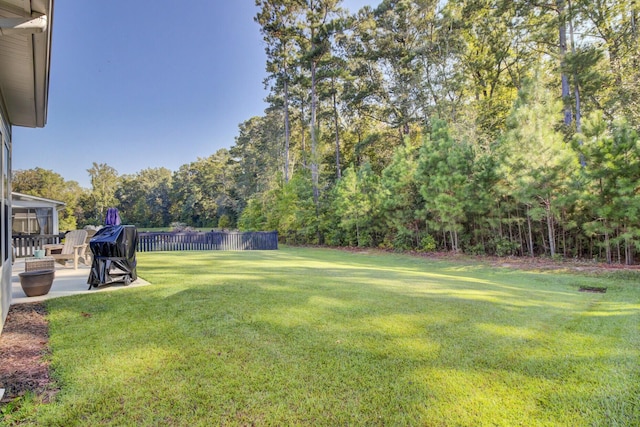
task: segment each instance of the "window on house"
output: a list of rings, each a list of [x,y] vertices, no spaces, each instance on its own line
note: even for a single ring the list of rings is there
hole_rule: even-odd
[[[13,234],[53,234],[53,213],[52,208],[21,208],[13,207],[13,217],[12,230]]]

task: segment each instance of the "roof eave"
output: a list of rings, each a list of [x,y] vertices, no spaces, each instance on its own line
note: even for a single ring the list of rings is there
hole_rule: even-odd
[[[14,18],[20,16],[27,18],[42,15],[46,17],[46,26],[44,30],[34,27],[32,33],[21,28],[17,31],[7,31],[0,35],[0,90],[8,115],[8,120],[12,125],[27,127],[44,127],[47,122],[51,56],[52,34],[54,0],[29,0],[20,2],[22,6],[19,11],[11,0],[0,0],[1,10],[10,11],[8,18]],[[4,42],[7,46],[16,45],[25,46],[24,50],[1,49]]]
[[[11,192],[12,200],[21,200],[36,201],[45,202],[54,205],[58,205],[62,207],[66,205],[66,203],[61,201],[40,197],[16,192],[15,192]]]

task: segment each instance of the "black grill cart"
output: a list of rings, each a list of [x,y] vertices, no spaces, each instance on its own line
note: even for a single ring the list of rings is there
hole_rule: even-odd
[[[93,257],[91,271],[88,280],[89,288],[119,282],[128,285],[137,279],[136,264],[136,250],[138,239],[137,231],[134,225],[113,225],[106,226],[97,232],[91,240],[89,244]]]

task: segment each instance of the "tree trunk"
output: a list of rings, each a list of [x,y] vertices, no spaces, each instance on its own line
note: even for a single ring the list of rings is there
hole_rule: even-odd
[[[581,134],[581,108],[580,89],[578,75],[577,71],[574,69],[573,75],[574,81],[574,88],[575,106],[576,108],[575,115],[576,133]],[[569,12],[569,25],[571,45],[571,49],[573,56],[576,53],[574,35],[573,20],[572,5],[571,0],[568,0]],[[580,160],[581,167],[586,167],[586,161],[583,154],[580,154],[579,158]],[[580,140],[578,144],[582,145],[582,140]]]
[[[580,259],[584,259],[586,247],[585,246],[585,241],[580,234],[576,233],[576,241],[578,245],[578,258]]]
[[[503,221],[502,214],[502,207],[499,203],[498,208],[498,215],[499,217],[498,226],[499,227],[498,232],[501,239],[503,236],[503,232],[502,225]]]
[[[452,251],[455,252],[457,251],[457,249],[454,242],[454,233],[455,232],[451,231],[449,233],[451,245]]]
[[[360,240],[359,223],[359,219],[356,211],[356,243],[357,247],[360,247]]]
[[[528,227],[528,239],[529,253],[530,257],[534,258],[533,239],[532,226],[531,222],[531,218],[529,214],[529,208],[527,205],[527,210],[526,214]]]
[[[540,236],[542,241],[542,245],[544,252],[545,256],[546,255],[548,250],[547,239],[543,230],[541,228],[540,232]]]
[[[313,196],[317,214],[319,215],[319,173],[317,149],[318,141],[316,118],[317,112],[316,73],[316,69],[317,65],[315,61],[311,61],[311,116],[310,120],[311,142],[311,170],[312,180]]]
[[[522,225],[520,219],[518,218],[517,222],[518,230],[518,239],[520,250],[520,256],[524,255],[525,251],[524,248],[524,244],[522,236]],[[519,211],[515,213],[519,216]]]
[[[575,69],[573,73],[574,83],[574,91],[576,111],[575,112],[576,132],[579,133],[581,132],[581,107],[580,92],[578,75]],[[576,53],[574,35],[572,12],[572,8],[571,1],[569,0],[569,10],[570,14],[569,21],[569,25],[571,44],[571,50],[573,55],[577,54]],[[582,165],[584,167],[584,159],[581,159]]]
[[[340,146],[339,127],[339,119],[338,114],[336,96],[335,89],[334,87],[333,96],[334,123],[335,129],[335,147],[336,169],[336,175],[338,179],[341,178]],[[334,83],[332,80],[332,86]]]
[[[561,85],[562,97],[564,104],[564,126],[570,126],[572,122],[572,112],[570,104],[570,87],[568,77],[566,73],[567,34],[566,21],[565,0],[556,0],[556,5],[558,14],[559,36],[559,48],[561,77]]]
[[[606,260],[607,264],[611,264],[612,262],[612,256],[610,242],[609,233],[607,227],[607,223],[605,219],[604,224],[605,246]]]
[[[546,203],[547,219],[547,227],[550,253],[551,257],[554,257],[556,253],[556,249],[554,231],[554,224],[552,213],[550,207],[550,203]]]
[[[284,177],[285,183],[288,183],[289,179],[290,148],[290,128],[289,105],[288,82],[288,77],[286,65],[284,71],[285,72],[284,83],[284,111],[285,119],[284,117],[285,125],[285,142],[284,165]]]
[[[307,168],[306,147],[306,134],[305,127],[306,129],[305,116],[305,105],[303,97],[301,97],[301,107],[300,105],[301,113],[301,124],[302,128],[301,137],[302,164],[305,169]]]
[[[514,241],[512,227],[512,222],[511,213],[509,210],[508,215],[508,222],[509,236],[509,240],[511,244]]]

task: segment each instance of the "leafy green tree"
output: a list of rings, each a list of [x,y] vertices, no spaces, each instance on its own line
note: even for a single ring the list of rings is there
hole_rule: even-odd
[[[369,164],[365,163],[356,170],[352,166],[346,169],[344,175],[338,182],[335,188],[336,197],[334,201],[335,211],[340,219],[338,226],[349,236],[348,240],[349,244],[354,244],[360,247],[368,247],[374,244],[378,209],[376,196],[378,188],[378,178],[373,172]]]
[[[578,168],[578,156],[564,140],[563,134],[558,130],[558,120],[561,116],[562,103],[554,98],[544,84],[541,78],[534,82],[528,82],[520,92],[519,97],[509,118],[507,131],[502,148],[504,152],[504,171],[508,186],[508,194],[526,207],[529,226],[532,220],[544,219],[546,224],[548,252],[551,256],[556,256],[556,227],[560,212],[566,199],[573,177]],[[528,246],[533,247],[531,239]]]
[[[585,231],[590,235],[602,237],[606,260],[609,264],[613,261],[612,246],[621,244],[624,249],[625,264],[632,264],[634,251],[640,247],[640,228],[637,224],[640,219],[640,184],[637,179],[640,174],[640,139],[636,131],[632,129],[624,122],[615,124],[610,130],[601,113],[595,112],[586,119],[583,134],[577,137],[575,146],[585,158],[585,167],[580,170],[586,181],[586,191],[584,197],[592,207],[592,220],[584,224]]]
[[[65,204],[64,208],[59,212],[59,226],[60,230],[71,230],[76,229],[83,219],[76,216],[79,202],[86,190],[82,189],[76,181],[65,181],[61,175],[53,171],[37,167],[29,170],[13,171],[12,185],[13,191],[53,200],[63,201]]]
[[[241,231],[267,231],[268,229],[266,223],[266,209],[260,197],[257,196],[250,199],[246,202],[246,206],[242,212],[238,220],[238,229]]]
[[[239,213],[235,189],[236,163],[227,149],[221,149],[207,158],[201,158],[194,162],[183,166],[173,175],[172,206],[171,211],[173,218],[188,225],[198,227],[216,227],[219,217],[226,214],[234,224]]]
[[[578,256],[592,252],[593,242],[604,240],[603,229],[608,230],[609,259],[617,249],[620,257],[633,261],[636,242],[633,210],[618,208],[621,200],[633,207],[633,161],[615,163],[617,181],[608,181],[606,206],[615,206],[616,214],[597,210],[599,204],[583,194],[580,182],[593,193],[595,172],[586,155],[597,157],[591,143],[583,150],[569,146],[574,135],[631,147],[640,117],[637,99],[640,63],[637,23],[640,3],[634,0],[554,0],[550,2],[513,2],[506,0],[383,0],[376,8],[365,7],[348,17],[341,12],[338,0],[258,0],[258,20],[266,44],[269,97],[265,115],[245,122],[231,154],[237,165],[234,190],[242,226],[277,228],[287,241],[308,243],[323,242],[323,232],[331,243],[344,244],[375,244],[382,241],[397,248],[438,247],[480,253]],[[581,133],[581,117],[594,110],[603,110],[608,134]],[[378,192],[370,210],[358,198],[359,210],[345,204],[346,194],[356,194],[370,178]],[[196,199],[214,200],[203,186],[196,186],[201,194],[191,194]],[[576,177],[580,155],[586,171],[579,182]],[[431,134],[418,152],[415,148],[425,133]],[[353,165],[348,177],[341,173],[344,164]],[[615,123],[620,116],[627,119],[627,129]],[[367,220],[354,213],[369,211]],[[187,203],[185,212],[195,211]]]
[[[489,148],[476,146],[472,146],[473,156],[468,184],[466,191],[468,195],[466,208],[468,233],[465,252],[480,254],[516,255],[517,248],[522,246],[520,240],[522,234],[517,220],[508,213],[506,219],[501,218],[501,195],[498,189],[501,177],[499,170],[500,160],[499,153]],[[502,228],[503,222],[507,223],[508,238]],[[512,228],[513,222],[518,228],[518,232],[515,237]]]
[[[381,137],[385,115],[385,106],[388,102],[384,74],[376,60],[376,49],[374,45],[376,24],[372,7],[366,6],[359,11],[351,20],[351,31],[346,31],[341,43],[342,54],[345,61],[344,67],[347,74],[343,83],[341,95],[343,106],[343,112],[342,121],[346,124],[343,134],[342,155],[344,164],[360,165],[365,157],[373,164],[384,163],[385,153],[391,155],[394,144],[382,144],[381,141],[392,140],[398,133],[392,129],[393,136],[388,138]]]
[[[105,163],[99,163],[93,162],[92,167],[88,171],[91,181],[91,198],[94,208],[94,220],[99,224],[104,223],[104,219],[108,208],[113,207],[117,207],[116,191],[118,184],[118,175],[117,170]]]
[[[308,171],[300,170],[293,175],[289,182],[276,182],[273,187],[251,199],[248,205],[239,220],[240,228],[247,230],[255,229],[264,230],[277,230],[280,237],[288,243],[298,244],[319,243],[317,239],[318,219],[311,186],[310,175]]]
[[[638,18],[640,14],[640,4],[634,0],[600,0],[596,1],[576,0],[573,7],[585,39],[593,40],[590,46],[603,53],[602,57],[608,59],[608,66],[605,71],[608,77],[608,85],[600,86],[598,97],[599,107],[610,117],[623,116],[630,125],[637,127],[640,123],[640,88],[638,84],[640,80],[640,46],[638,38]]]
[[[269,74],[266,84],[272,82],[271,91],[275,94],[281,93],[284,124],[284,140],[285,140],[283,157],[284,169],[284,179],[286,183],[290,176],[290,96],[289,89],[291,82],[291,75],[300,54],[296,49],[296,39],[298,35],[296,22],[299,16],[302,4],[296,1],[286,0],[256,0],[256,4],[260,9],[255,18],[256,22],[261,25],[261,31],[266,45],[265,50],[268,58],[266,67]]]
[[[234,180],[235,188],[239,201],[239,209],[243,209],[248,200],[254,196],[267,190],[275,180],[282,179],[284,171],[281,160],[281,147],[282,119],[280,114],[275,111],[268,111],[265,116],[252,118],[239,125],[239,133],[235,140],[235,145],[229,149],[229,154],[237,164]],[[291,159],[290,169],[294,170],[295,162]]]
[[[371,58],[380,62],[382,68],[388,70],[389,77],[386,82],[388,86],[385,91],[386,95],[387,119],[393,128],[397,129],[400,137],[409,133],[410,124],[420,120],[421,116],[420,108],[421,104],[419,98],[422,94],[422,87],[420,80],[424,73],[424,64],[420,59],[420,49],[423,39],[426,35],[426,29],[427,19],[433,17],[434,2],[420,2],[409,0],[385,0],[374,10],[376,37],[372,39],[376,47],[377,54],[372,54]]]
[[[469,183],[472,171],[473,151],[471,146],[464,142],[455,140],[451,135],[445,122],[438,120],[434,120],[431,134],[425,141],[420,151],[416,173],[416,179],[420,184],[420,193],[424,200],[424,209],[423,214],[431,218],[429,223],[433,229],[448,233],[451,251],[457,252],[461,250],[459,235],[464,229],[464,225],[467,219],[467,205],[469,201]]]
[[[13,171],[12,183],[13,191],[53,200],[61,200],[61,195],[65,190],[66,184],[64,178],[59,174],[51,170],[36,167],[35,169]]]
[[[326,101],[327,107],[322,115],[327,124],[327,128],[332,128],[332,132],[326,135],[332,135],[333,142],[328,144],[334,146],[334,161],[335,175],[338,180],[341,176],[342,171],[341,136],[341,110],[343,86],[348,77],[348,73],[346,69],[346,61],[342,58],[332,54],[322,61],[320,74],[321,78],[321,83],[319,86],[319,97]],[[338,28],[340,32],[344,28]]]
[[[226,229],[232,226],[231,220],[229,216],[226,214],[222,214],[219,219],[218,222],[218,228],[222,229]]]
[[[119,184],[116,194],[121,215],[126,218],[129,223],[142,227],[166,227],[172,222],[170,214],[171,201],[172,173],[168,168],[147,168],[133,175],[125,175],[120,178]]]
[[[208,162],[204,178],[206,193],[210,197],[214,199],[218,207],[216,214],[218,220],[224,216],[226,217],[229,225],[235,225],[239,212],[239,204],[238,197],[236,192],[235,179],[237,175],[237,163],[231,156],[227,149],[221,149],[208,158]]]
[[[419,183],[416,179],[417,163],[417,150],[407,137],[404,145],[396,148],[394,154],[392,162],[383,170],[378,195],[380,208],[386,227],[385,233],[386,239],[394,248],[403,250],[419,248],[426,229],[426,222],[418,213],[425,203],[419,190]]]
[[[491,141],[505,129],[506,118],[517,95],[517,91],[535,58],[529,45],[522,42],[524,36],[522,28],[515,24],[518,16],[518,9],[515,2],[508,0],[454,0],[447,2],[445,12],[459,33],[460,41],[451,56],[463,69],[463,85],[470,98],[466,106],[460,106],[461,112],[466,112],[473,117],[477,129],[475,137],[485,141]],[[453,34],[447,34],[447,39],[451,38]]]

